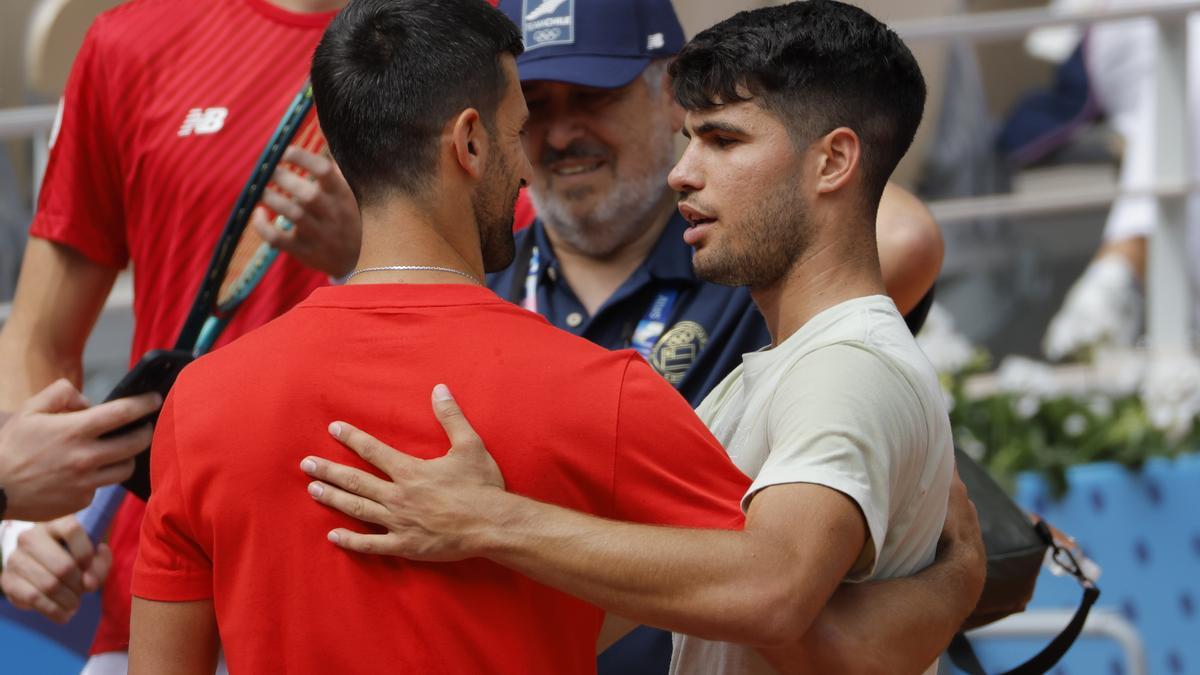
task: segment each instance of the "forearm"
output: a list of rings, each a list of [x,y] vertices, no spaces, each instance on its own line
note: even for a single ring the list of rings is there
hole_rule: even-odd
[[[782,672],[834,672],[854,674],[919,673],[936,660],[973,609],[979,594],[978,575],[970,566],[982,564],[966,554],[943,561],[938,561],[915,576],[860,584],[842,584],[799,644],[762,654]]]
[[[10,316],[0,331],[0,371],[6,375],[0,379],[0,410],[15,410],[23,401],[55,380],[64,377],[81,386],[83,349],[117,275],[117,270],[93,263],[71,248],[33,237],[27,246]]]
[[[0,412],[0,420],[20,407],[24,401],[57,379],[66,377],[78,388],[82,382],[82,355],[62,354],[7,332],[0,332],[0,371],[6,374],[0,380]]]
[[[502,516],[480,529],[478,548],[486,557],[556,588],[635,621],[701,637],[750,644],[779,644],[811,618],[825,601],[821,589],[788,588],[779,570],[788,568],[769,546],[760,546],[753,534],[742,531],[694,530],[646,526],[605,520],[492,490],[486,498],[493,501],[480,511]]]

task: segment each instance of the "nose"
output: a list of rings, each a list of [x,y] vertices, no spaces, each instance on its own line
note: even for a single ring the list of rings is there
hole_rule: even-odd
[[[548,145],[556,150],[564,150],[584,135],[583,127],[576,115],[564,111],[548,120],[546,124],[545,141]]]
[[[679,160],[668,174],[668,184],[674,191],[685,194],[699,191],[703,189],[704,185],[701,171],[690,142]]]

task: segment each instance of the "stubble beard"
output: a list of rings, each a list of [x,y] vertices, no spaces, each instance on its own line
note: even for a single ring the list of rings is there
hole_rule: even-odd
[[[789,274],[808,246],[811,238],[811,225],[805,205],[796,191],[781,185],[781,189],[752,211],[736,215],[738,220],[735,225],[722,222],[718,227],[727,228],[721,235],[722,243],[697,252],[693,259],[696,276],[702,280],[730,287],[745,286],[753,290],[769,288],[779,283]]]
[[[519,196],[520,182],[502,161],[498,154],[491,154],[485,167],[485,179],[480,189],[472,199],[472,207],[479,232],[484,268],[487,273],[497,272],[509,267],[515,256],[515,245],[513,235],[515,205]]]

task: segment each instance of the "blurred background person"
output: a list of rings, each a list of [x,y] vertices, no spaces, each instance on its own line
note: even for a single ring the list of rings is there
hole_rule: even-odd
[[[344,0],[221,0],[211,3],[169,3],[135,0],[101,15],[92,25],[73,64],[11,311],[0,335],[0,409],[10,409],[53,380],[64,377],[80,386],[84,346],[120,270],[128,265],[134,272],[131,364],[150,349],[171,347],[235,198],[284,110],[304,81],[313,47]],[[292,147],[274,178],[279,189],[266,204],[293,221],[293,230],[279,233],[262,218],[251,224],[285,254],[236,316],[222,343],[278,315],[331,278],[346,274],[355,263],[360,235],[357,209],[349,188],[330,158]],[[114,564],[103,588],[102,617],[86,673],[124,672],[130,612],[130,580],[145,503],[130,495],[117,515],[110,537]],[[55,565],[54,582],[35,584],[41,595],[27,603],[56,620],[72,611],[68,590],[94,552],[85,540],[69,549],[77,564],[74,568]],[[24,584],[37,565],[50,570],[49,547],[35,546],[58,533],[43,523],[35,534],[19,538],[16,554],[38,563],[4,569],[5,586]],[[65,527],[77,541],[79,525],[70,518]],[[208,123],[189,124],[199,113]]]

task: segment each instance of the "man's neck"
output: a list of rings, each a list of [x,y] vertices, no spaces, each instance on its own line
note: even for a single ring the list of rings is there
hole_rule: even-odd
[[[269,3],[285,10],[297,13],[316,13],[332,11],[340,9],[346,4],[347,0],[268,0]]]
[[[429,215],[429,210],[419,206],[391,203],[385,208],[378,208],[362,213],[362,246],[356,269],[395,266],[411,266],[444,268],[468,275],[482,284],[484,269],[478,236],[473,233],[451,232],[437,225],[437,220]],[[357,275],[347,283],[471,284],[469,279],[450,272],[430,270],[383,270]]]
[[[551,224],[546,223],[546,231],[567,282],[589,315],[593,315],[639,267],[656,244],[675,210],[677,198],[674,192],[665,192],[662,200],[650,213],[636,238],[621,246],[613,255],[603,258],[592,257],[573,248],[559,237]]]
[[[872,241],[870,246],[847,239],[810,246],[782,280],[769,287],[751,290],[751,294],[765,320],[772,339],[772,347],[779,345],[822,311],[852,299],[886,293],[880,270],[877,250]]]

